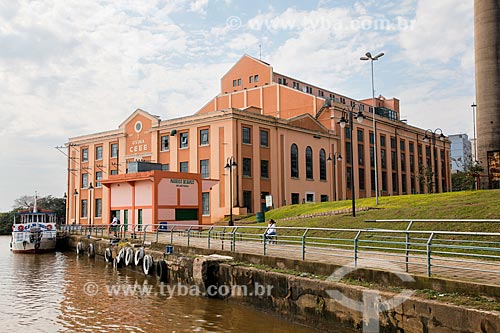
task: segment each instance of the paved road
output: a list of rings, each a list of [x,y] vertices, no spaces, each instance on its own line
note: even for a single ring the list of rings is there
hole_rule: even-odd
[[[433,256],[431,262],[432,277],[442,277],[457,280],[495,285],[500,285],[500,261],[482,261],[453,257],[441,257]],[[402,272],[405,268],[405,252],[395,253],[386,253],[378,251],[358,251],[358,262],[362,264],[367,263],[366,268],[386,269],[395,272]],[[352,247],[343,249],[336,247],[320,247],[306,246],[305,260],[313,262],[329,263],[339,265],[347,265],[353,262],[354,258]],[[286,244],[282,241],[275,244],[266,244],[266,255],[285,258],[302,260],[302,248],[300,244]],[[408,273],[415,275],[427,276],[427,260],[425,256],[413,253],[408,259]],[[264,255],[264,244],[256,240],[236,241],[234,250],[238,252]],[[210,249],[231,251],[230,235],[226,240],[211,238],[210,243]],[[208,238],[189,237],[189,247],[208,248]],[[188,237],[183,233],[174,233],[173,244],[188,246]],[[171,233],[160,233],[158,241],[162,243],[171,244]],[[157,237],[154,233],[147,236],[147,240],[155,242]]]

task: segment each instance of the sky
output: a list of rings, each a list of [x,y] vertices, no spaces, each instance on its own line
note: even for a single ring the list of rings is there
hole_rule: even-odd
[[[67,159],[55,147],[64,145],[71,137],[114,129],[138,107],[165,120],[192,114],[220,92],[220,78],[245,53],[272,64],[275,71],[356,99],[371,98],[370,64],[359,60],[367,51],[386,54],[375,63],[375,94],[401,99],[401,117],[412,125],[427,129],[441,128],[444,134],[473,133],[471,105],[475,98],[474,73],[473,0],[321,0],[317,1],[160,0],[136,1],[53,0],[35,1],[0,0],[0,184],[0,211],[11,211],[15,198],[38,191],[41,195],[63,196],[67,178]]]

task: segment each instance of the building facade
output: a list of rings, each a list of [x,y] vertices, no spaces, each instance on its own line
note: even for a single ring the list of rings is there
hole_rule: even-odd
[[[471,143],[468,138],[468,134],[457,134],[455,135],[449,135],[448,138],[451,144],[450,156],[451,164],[451,171],[454,172],[465,171],[467,167],[473,162],[472,155]]]
[[[373,132],[371,100],[359,101],[308,84],[274,72],[270,65],[245,54],[221,79],[221,92],[196,113],[187,117],[165,120],[141,110],[135,110],[116,130],[71,138],[67,144],[68,154],[68,193],[74,193],[73,198],[68,199],[68,222],[87,224],[91,215],[94,223],[109,223],[111,215],[110,203],[107,198],[109,189],[102,186],[103,180],[117,174],[126,174],[128,162],[143,161],[161,163],[165,171],[197,173],[205,180],[211,180],[213,185],[202,192],[202,224],[215,223],[228,215],[231,207],[235,215],[252,214],[266,209],[266,197],[272,198],[272,207],[301,203],[349,199],[352,195],[350,190],[351,172],[354,176],[356,197],[375,197],[374,138]],[[432,140],[428,140],[429,132],[399,121],[399,101],[379,96],[376,100],[378,183],[380,195],[392,195],[448,191],[451,187],[450,170],[450,145],[448,139],[440,140],[433,133]],[[342,129],[338,121],[350,112],[362,112],[367,120],[360,124],[355,121]],[[348,126],[353,126],[352,137]],[[90,182],[94,189],[89,192]]]

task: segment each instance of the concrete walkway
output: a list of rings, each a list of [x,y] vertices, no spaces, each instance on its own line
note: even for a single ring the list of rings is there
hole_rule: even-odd
[[[500,261],[480,261],[456,257],[442,257],[432,256],[431,265],[431,276],[461,281],[492,285],[500,285]],[[358,251],[358,267],[378,269],[384,269],[396,273],[405,271],[406,259],[404,251],[396,253],[392,252]],[[327,263],[338,265],[348,265],[354,262],[354,254],[352,249],[344,249],[336,247],[316,247],[306,246],[305,261]],[[290,259],[302,260],[302,247],[298,244],[284,244],[279,242],[275,244],[266,244],[266,251],[265,255]],[[427,276],[427,257],[412,253],[408,261],[408,273],[414,275]],[[235,252],[264,255],[264,247],[262,242],[248,240],[244,241],[238,240],[235,246]],[[210,238],[210,249],[216,250],[231,251],[231,239]],[[189,240],[189,246],[199,248],[209,248],[207,238],[199,238],[191,236]],[[174,233],[173,245],[188,246],[188,237],[182,233]],[[171,244],[171,233],[159,233],[158,238],[159,243]],[[148,234],[146,240],[156,242],[156,234]]]

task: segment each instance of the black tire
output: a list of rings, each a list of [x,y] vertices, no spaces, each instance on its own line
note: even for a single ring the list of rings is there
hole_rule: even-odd
[[[125,261],[124,259],[125,266],[128,266],[133,263],[134,257],[134,252],[132,248],[131,247],[127,247],[125,251]]]
[[[134,264],[137,266],[139,266],[141,263],[144,257],[144,248],[140,248],[136,250],[134,258]]]
[[[119,261],[123,263],[125,260],[125,248],[121,248],[117,256],[118,259],[119,257]]]
[[[109,263],[110,262],[112,262],[113,258],[111,249],[110,248],[106,248],[104,255],[105,261]]]
[[[160,282],[167,282],[168,278],[168,268],[166,262],[163,260],[159,260],[156,267],[156,273],[157,277]]]
[[[90,243],[92,244],[89,244],[88,249],[88,253],[87,251],[88,257],[92,258],[96,255],[95,254],[94,244]]]
[[[153,266],[154,264],[153,259],[151,255],[145,255],[143,259],[143,271],[145,275],[151,275],[153,271]]]
[[[113,266],[115,270],[117,270],[122,267],[122,261],[121,261],[119,256],[117,256],[117,257],[113,259]]]
[[[76,251],[77,255],[79,255],[83,254],[83,247],[82,242],[78,242],[76,247]]]

